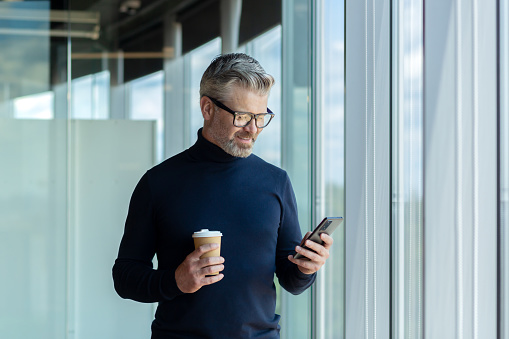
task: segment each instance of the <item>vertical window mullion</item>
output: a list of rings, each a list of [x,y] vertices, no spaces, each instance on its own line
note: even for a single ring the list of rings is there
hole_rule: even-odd
[[[500,128],[499,163],[500,163],[499,174],[500,185],[499,192],[500,205],[499,218],[499,229],[500,237],[499,242],[501,257],[499,277],[500,298],[499,337],[503,339],[509,338],[509,154],[509,74],[509,45],[508,41],[509,37],[509,4],[505,1],[500,1],[499,4],[499,67],[499,109]]]

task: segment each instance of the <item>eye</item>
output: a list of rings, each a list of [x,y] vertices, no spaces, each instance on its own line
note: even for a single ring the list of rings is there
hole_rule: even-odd
[[[251,119],[250,115],[246,114],[238,114],[237,112],[235,119],[235,121],[241,124],[246,123]]]
[[[267,114],[260,114],[262,115],[258,115],[257,114],[256,119],[258,123],[263,123],[265,121],[266,115]]]

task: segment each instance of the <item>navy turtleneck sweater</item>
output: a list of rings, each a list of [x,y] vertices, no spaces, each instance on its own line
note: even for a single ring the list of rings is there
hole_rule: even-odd
[[[136,186],[131,199],[124,233],[113,269],[114,287],[120,296],[142,302],[159,302],[152,326],[152,338],[279,338],[279,315],[275,315],[276,295],[274,272],[278,277],[280,285],[293,294],[300,294],[314,282],[315,275],[304,275],[287,257],[301,241],[295,196],[287,173],[252,154],[246,158],[233,157],[205,139],[199,130],[197,142],[190,148],[147,171]],[[203,228],[222,231],[221,256],[225,258],[224,278],[217,283],[203,287],[195,293],[184,294],[177,287],[174,274],[176,269],[194,249],[192,233]],[[158,268],[153,270],[152,261],[157,254]]]

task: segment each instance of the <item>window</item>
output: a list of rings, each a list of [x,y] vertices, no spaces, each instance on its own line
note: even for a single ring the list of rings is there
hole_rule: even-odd
[[[215,38],[215,39],[193,50],[184,56],[185,72],[184,78],[185,98],[185,116],[188,122],[188,126],[187,130],[189,134],[188,139],[188,145],[192,145],[197,139],[197,130],[203,126],[203,117],[201,113],[199,91],[201,78],[204,72],[209,65],[213,58],[221,53],[221,38]]]
[[[155,120],[157,132],[156,133],[156,161],[160,163],[163,159],[164,130],[163,113],[163,81],[164,73],[160,71],[132,81],[128,83],[129,117],[133,120]]]
[[[317,56],[317,62],[321,67],[318,75],[320,79],[317,85],[319,92],[317,100],[317,117],[316,146],[317,150],[315,155],[317,170],[315,174],[317,201],[316,222],[327,216],[344,216],[344,80],[344,1],[328,0],[323,3],[317,22],[321,25],[321,47]],[[324,267],[317,282],[316,304],[317,316],[316,330],[319,338],[344,338],[344,300],[345,296],[344,235],[345,223],[333,234],[334,244],[330,252],[330,258]]]
[[[281,26],[279,25],[270,30],[247,43],[239,48],[239,50],[255,58],[261,64],[265,71],[274,77],[276,81],[270,93],[268,102],[268,106],[276,115],[267,128],[263,130],[256,142],[254,149],[254,153],[269,162],[277,166],[281,165],[281,119],[283,112],[281,112]]]
[[[0,8],[0,157],[2,163],[0,167],[0,266],[6,274],[1,282],[0,303],[0,338],[64,338],[66,322],[66,214],[67,210],[66,191],[66,166],[68,158],[66,152],[66,121],[55,119],[55,108],[59,103],[54,90],[56,80],[52,75],[51,60],[56,42],[49,36],[51,5],[49,1],[2,2]],[[66,63],[65,58],[60,65],[60,74],[66,74]],[[37,20],[22,20],[30,15]]]
[[[109,99],[110,77],[109,71],[103,71],[101,72],[85,76],[72,80],[72,98],[71,102],[72,111],[71,116],[75,119],[109,119]]]
[[[19,119],[52,119],[54,116],[54,97],[55,97],[53,92],[46,92],[42,93],[13,99],[13,104],[14,118]]]
[[[422,338],[422,273],[423,191],[423,139],[423,93],[422,80],[423,63],[422,0],[408,0],[406,1],[394,1],[393,54],[393,99],[392,152],[393,156],[392,173],[392,250],[393,278],[392,282],[393,334],[394,338]]]

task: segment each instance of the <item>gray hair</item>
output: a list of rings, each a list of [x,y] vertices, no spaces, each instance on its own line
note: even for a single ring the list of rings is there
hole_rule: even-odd
[[[203,74],[200,84],[200,97],[208,96],[221,101],[228,100],[234,86],[239,86],[245,89],[251,90],[260,95],[268,95],[275,81],[273,77],[265,72],[257,60],[243,53],[232,53],[218,56],[214,59]]]

